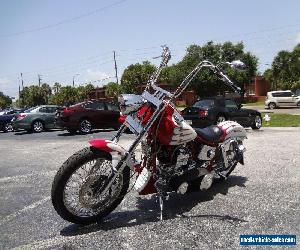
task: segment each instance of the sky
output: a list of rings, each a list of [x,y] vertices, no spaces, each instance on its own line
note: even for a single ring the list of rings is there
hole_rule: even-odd
[[[102,86],[111,81],[116,81],[113,54],[115,50],[119,79],[126,67],[132,64],[148,60],[156,65],[160,64],[158,59],[152,58],[161,54],[161,45],[167,44],[171,50],[172,56],[170,64],[178,62],[185,54],[187,47],[192,44],[202,45],[211,40],[217,43],[228,41],[236,43],[242,41],[245,46],[245,51],[249,51],[259,58],[259,71],[262,72],[269,67],[277,53],[282,50],[292,50],[295,45],[300,42],[300,0],[257,0],[245,1],[230,0],[224,1],[216,0],[87,0],[0,0],[0,91],[12,97],[17,97],[19,85],[21,81],[20,73],[23,73],[24,86],[38,83],[38,75],[41,75],[42,81],[52,85],[57,81],[64,85],[71,85],[74,77],[75,87],[91,81],[95,86]]]

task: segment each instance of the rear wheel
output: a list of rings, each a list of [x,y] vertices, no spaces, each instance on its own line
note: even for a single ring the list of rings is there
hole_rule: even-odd
[[[261,128],[262,124],[262,120],[261,116],[257,115],[254,117],[254,119],[253,123],[251,127],[252,129],[256,129],[256,130]]]
[[[216,124],[226,121],[226,119],[225,115],[221,114],[219,114],[216,118],[216,123],[215,121]]]
[[[37,133],[39,133],[43,131],[44,129],[44,125],[42,121],[38,120],[36,121],[34,121],[31,126],[32,132]]]
[[[12,124],[9,122],[8,122],[4,124],[2,130],[5,132],[12,132],[14,130]]]
[[[83,119],[82,121],[81,119],[79,126],[79,130],[80,132],[85,134],[90,133],[92,129],[92,125],[90,121],[87,119]]]
[[[89,224],[97,222],[115,209],[123,199],[129,186],[130,172],[129,168],[125,167],[123,171],[117,177],[107,192],[100,191],[104,182],[112,172],[111,158],[109,154],[100,151],[96,151],[91,148],[85,148],[71,156],[61,167],[55,177],[53,182],[51,194],[53,206],[59,215],[66,220],[78,224]]]
[[[276,108],[276,104],[272,102],[268,104],[269,109],[275,109]]]

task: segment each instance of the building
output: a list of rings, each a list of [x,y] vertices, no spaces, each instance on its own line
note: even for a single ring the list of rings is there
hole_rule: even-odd
[[[266,96],[268,91],[270,91],[270,83],[266,80],[265,80],[263,76],[256,76],[251,79],[250,83],[246,83],[244,84],[245,96],[246,99],[249,99],[249,101],[258,101],[265,100]]]
[[[191,105],[195,102],[197,98],[194,92],[195,91],[189,91],[187,90],[183,92],[181,96],[176,99],[176,105],[183,106],[187,106]],[[88,98],[91,99],[101,99],[111,101],[115,99],[111,97],[106,97],[105,92],[106,87],[104,86],[102,87],[98,87],[93,90],[88,94]],[[177,87],[170,85],[166,83],[161,83],[156,85],[170,92],[174,92],[175,91]],[[146,86],[147,85],[140,85],[138,86],[137,87],[137,92],[141,94],[144,90]]]

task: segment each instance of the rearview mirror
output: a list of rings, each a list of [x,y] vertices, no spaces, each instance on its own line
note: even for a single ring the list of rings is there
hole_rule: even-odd
[[[246,67],[246,66],[242,61],[238,60],[234,60],[236,61],[228,62],[226,63],[232,67],[233,68],[242,70],[247,68]]]

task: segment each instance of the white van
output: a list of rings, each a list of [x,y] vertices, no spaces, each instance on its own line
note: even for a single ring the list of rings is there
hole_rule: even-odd
[[[265,102],[265,108],[274,109],[278,107],[295,106],[296,106],[300,107],[300,97],[292,93],[292,91],[288,90],[284,91],[275,91],[267,92],[267,96]]]

